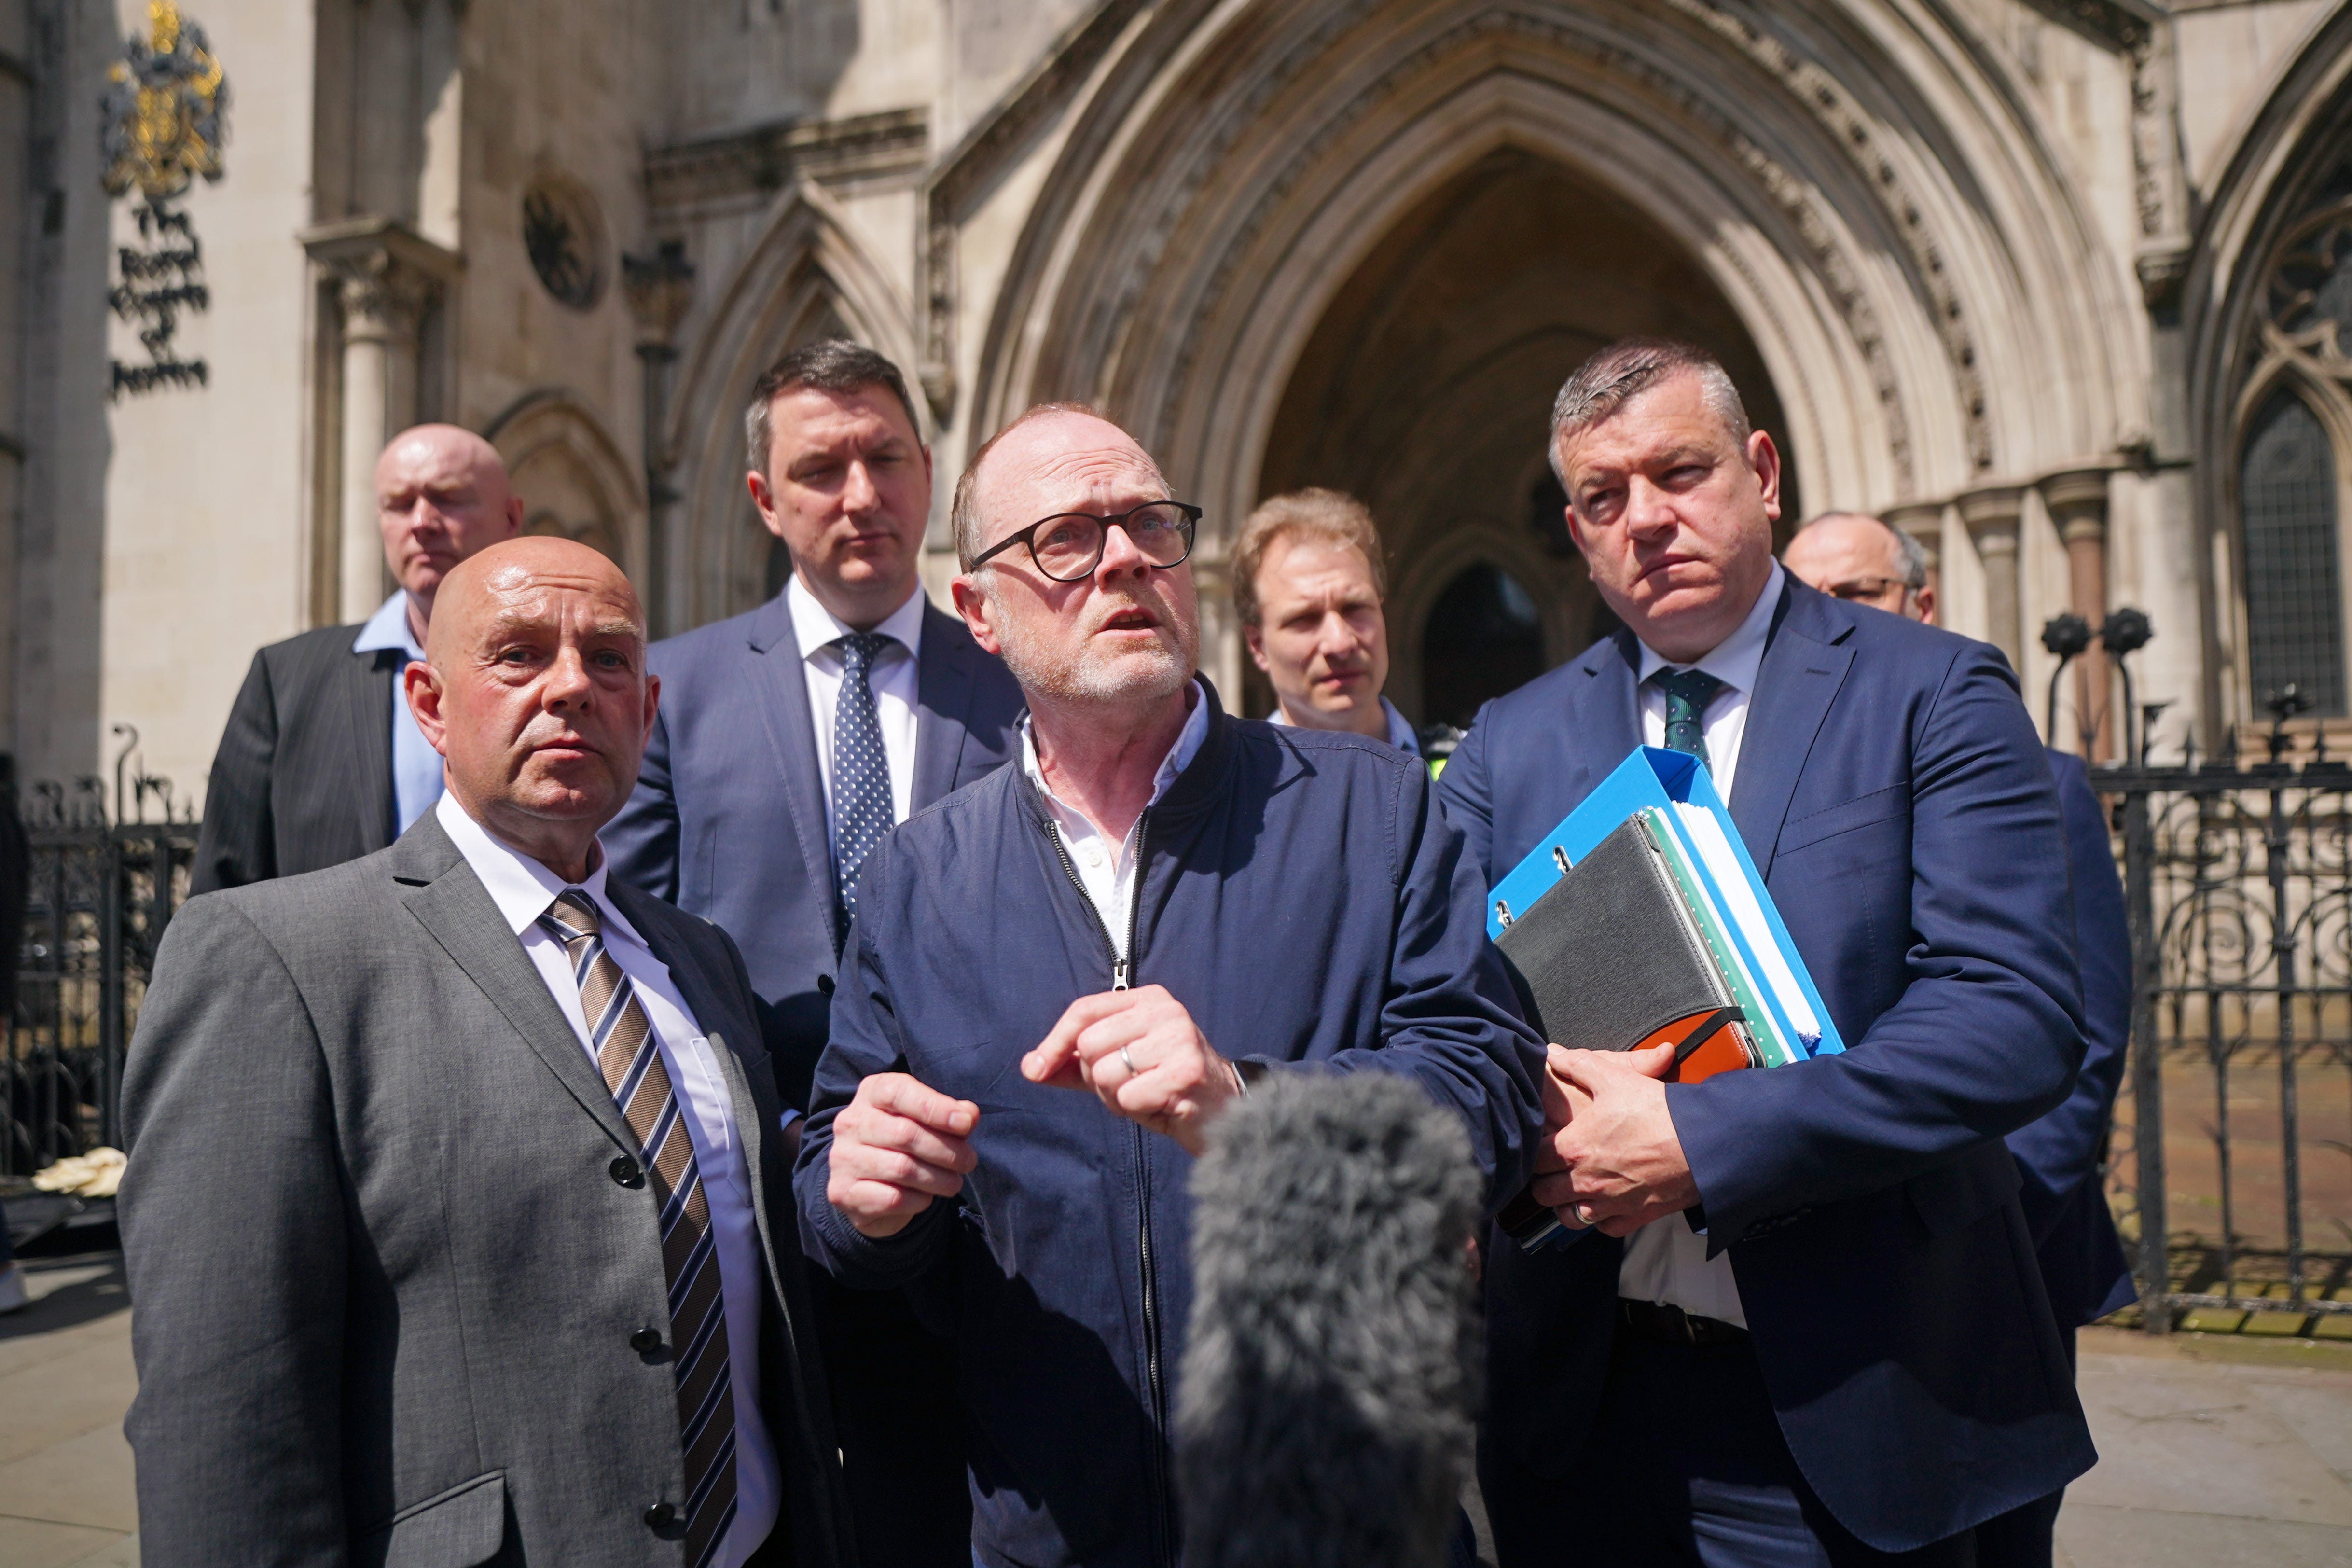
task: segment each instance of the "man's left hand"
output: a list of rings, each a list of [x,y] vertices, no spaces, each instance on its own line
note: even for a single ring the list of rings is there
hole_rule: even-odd
[[[1549,1046],[1545,1135],[1535,1163],[1534,1195],[1571,1228],[1594,1227],[1612,1237],[1624,1237],[1649,1223],[1691,1207],[1700,1197],[1668,1110],[1662,1077],[1674,1066],[1670,1045],[1630,1053],[1570,1049]]]
[[[1073,1002],[1043,1041],[1022,1062],[1023,1076],[1040,1084],[1092,1090],[1113,1112],[1170,1137],[1196,1157],[1203,1151],[1207,1125],[1242,1091],[1235,1068],[1212,1047],[1187,1012],[1161,985],[1090,994]]]

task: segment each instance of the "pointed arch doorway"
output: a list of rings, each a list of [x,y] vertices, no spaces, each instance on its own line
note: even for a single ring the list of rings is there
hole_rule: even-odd
[[[1781,405],[1749,331],[1696,258],[1638,208],[1597,183],[1533,153],[1507,145],[1485,155],[1407,211],[1333,295],[1295,365],[1270,428],[1257,490],[1262,498],[1312,483],[1346,490],[1367,501],[1390,554],[1391,697],[1413,721],[1465,724],[1478,703],[1576,654],[1614,626],[1568,535],[1544,449],[1550,403],[1561,381],[1591,353],[1615,338],[1640,332],[1687,338],[1718,354],[1741,389],[1752,419],[1789,447]],[[1787,479],[1781,539],[1800,516],[1793,471]],[[1248,710],[1266,711],[1272,695],[1251,668]]]

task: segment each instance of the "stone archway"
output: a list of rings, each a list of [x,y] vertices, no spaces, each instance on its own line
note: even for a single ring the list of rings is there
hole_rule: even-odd
[[[1433,608],[1466,569],[1493,566],[1542,606],[1544,667],[1579,652],[1592,637],[1599,604],[1559,518],[1544,452],[1549,402],[1570,369],[1604,342],[1635,332],[1697,341],[1724,359],[1759,425],[1787,445],[1786,416],[1760,354],[1738,314],[1692,255],[1632,203],[1564,167],[1512,145],[1491,151],[1406,212],[1339,288],[1307,341],[1273,417],[1258,486],[1262,496],[1316,483],[1362,498],[1380,522],[1390,551],[1391,698],[1415,721],[1441,719],[1423,684]]]

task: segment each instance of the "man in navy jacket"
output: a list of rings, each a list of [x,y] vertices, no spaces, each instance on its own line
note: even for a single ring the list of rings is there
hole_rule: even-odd
[[[1394,1071],[1460,1113],[1497,1205],[1523,1182],[1538,1123],[1539,1046],[1518,1019],[1507,978],[1482,932],[1483,882],[1413,757],[1359,735],[1274,728],[1227,717],[1197,673],[1197,608],[1187,559],[1198,510],[1173,502],[1155,465],[1128,435],[1089,412],[1062,405],[1032,411],[982,447],[957,491],[957,602],[982,647],[1004,657],[1031,703],[1017,762],[901,825],[866,861],[795,1183],[812,1257],[849,1285],[891,1286],[952,1264],[938,1309],[958,1335],[964,1398],[972,1418],[973,1552],[982,1563],[1175,1566],[1178,1553],[1166,1433],[1188,1317],[1189,1166],[1219,1111],[1268,1072]]]
[[[1500,877],[1644,740],[1704,756],[1849,1049],[1783,1068],[1666,1086],[1664,1056],[1553,1052],[1557,1091],[1536,1195],[1599,1234],[1531,1258],[1501,1242],[1488,1254],[1490,1392],[1480,1469],[1504,1568],[1560,1561],[1741,1564],[1973,1562],[1970,1527],[2059,1488],[2095,1458],[2018,1201],[2019,1172],[2000,1140],[2064,1099],[2084,1049],[2063,834],[2049,771],[2004,661],[1987,646],[1831,599],[1788,579],[1769,554],[1780,462],[1717,363],[1685,345],[1637,341],[1605,348],[1570,379],[1555,406],[1553,456],[1570,496],[1570,528],[1623,631],[1484,710],[1443,777],[1448,812],[1490,878]]]

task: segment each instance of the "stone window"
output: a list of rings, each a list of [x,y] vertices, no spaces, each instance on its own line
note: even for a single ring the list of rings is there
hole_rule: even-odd
[[[2241,467],[2250,678],[2257,707],[2292,682],[2311,703],[2310,712],[2323,718],[2346,714],[2342,588],[2339,563],[2337,476],[2336,459],[2326,428],[2309,404],[2284,386],[2271,394],[2250,426]]]

